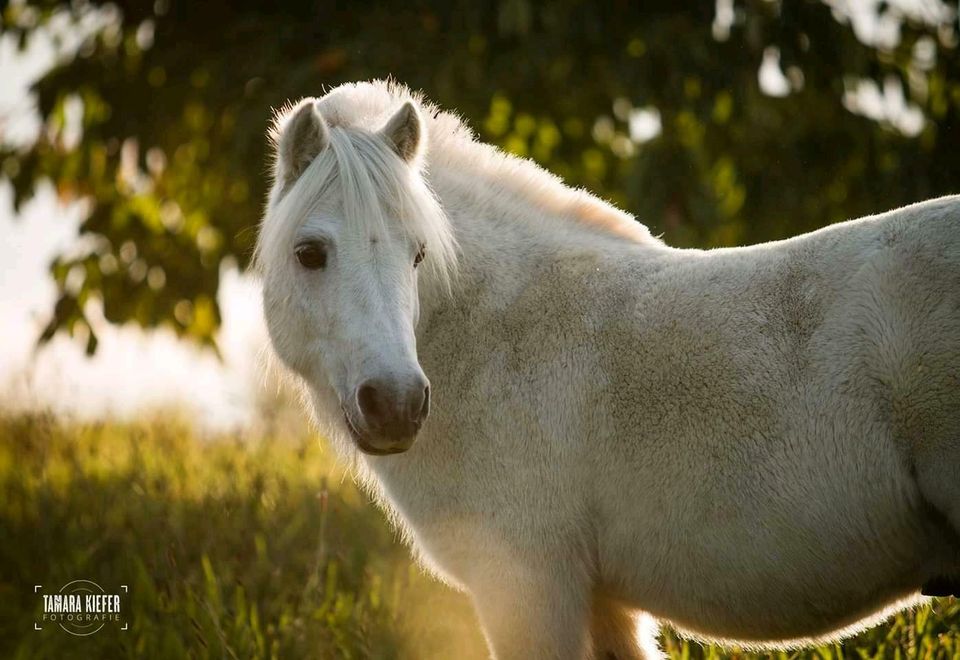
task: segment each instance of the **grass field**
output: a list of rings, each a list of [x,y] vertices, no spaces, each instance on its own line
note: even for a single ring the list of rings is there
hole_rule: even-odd
[[[466,598],[421,575],[379,513],[336,467],[332,456],[318,441],[304,437],[200,437],[184,423],[160,417],[137,424],[64,425],[48,417],[0,417],[0,658],[427,658],[485,658],[482,638]],[[945,598],[840,645],[772,656],[788,658],[960,658],[960,603]],[[53,590],[77,578],[93,579],[110,591],[127,583],[128,631],[111,624],[90,637],[74,637],[52,625],[33,630],[41,606],[34,584]],[[663,646],[675,657],[757,657],[680,640],[668,631]]]

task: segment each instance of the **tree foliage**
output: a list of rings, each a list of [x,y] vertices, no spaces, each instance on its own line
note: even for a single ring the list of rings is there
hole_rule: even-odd
[[[960,65],[956,11],[936,0],[905,4],[759,0],[720,0],[716,5],[658,0],[635,2],[425,0],[375,3],[123,0],[109,4],[13,3],[4,10],[2,29],[26,42],[58,15],[77,20],[96,12],[105,26],[39,80],[34,91],[46,127],[28,148],[3,148],[0,161],[21,205],[41,179],[51,178],[62,195],[90,198],[94,204],[81,229],[90,248],[51,264],[61,294],[44,337],[84,325],[88,300],[99,297],[108,321],[171,325],[179,332],[211,343],[219,320],[215,294],[224,258],[247,265],[265,192],[268,157],[264,133],[273,108],[345,81],[391,75],[461,113],[483,138],[541,163],[575,185],[584,185],[629,210],[673,245],[710,247],[765,241],[956,190],[960,141]],[[774,76],[765,93],[757,74],[763,62]],[[70,117],[80,115],[80,140],[70,139]]]

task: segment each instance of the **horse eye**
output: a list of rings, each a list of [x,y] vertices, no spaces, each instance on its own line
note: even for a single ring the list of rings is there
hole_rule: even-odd
[[[414,262],[414,269],[421,264],[425,257],[425,252],[426,248],[425,244],[420,244],[420,247],[415,257]]]
[[[323,269],[326,265],[327,255],[325,246],[319,242],[313,241],[297,245],[295,252],[298,262],[305,268],[311,270]]]

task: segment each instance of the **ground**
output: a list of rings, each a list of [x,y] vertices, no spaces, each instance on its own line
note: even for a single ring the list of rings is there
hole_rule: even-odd
[[[320,440],[295,433],[203,435],[167,414],[132,423],[71,424],[41,416],[0,416],[0,658],[455,658],[467,660],[486,657],[482,637],[466,598],[422,575],[383,518],[336,465],[331,452]],[[841,644],[798,653],[759,656],[702,646],[665,632],[663,645],[673,657],[894,658],[960,658],[960,602],[942,599]],[[37,632],[33,625],[42,607],[33,585],[55,588],[79,578],[95,580],[106,588],[128,584],[129,630],[111,624],[90,637],[74,637],[50,625]]]

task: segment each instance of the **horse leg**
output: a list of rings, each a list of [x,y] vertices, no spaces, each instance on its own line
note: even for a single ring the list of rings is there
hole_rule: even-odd
[[[960,596],[960,476],[960,436],[951,447],[940,447],[943,451],[935,455],[921,455],[922,459],[917,462],[917,478],[923,495],[935,508],[941,512],[952,530],[956,551],[953,565],[945,567],[944,573],[932,577],[921,587],[921,593],[930,596]]]
[[[591,637],[594,660],[650,660],[662,658],[657,642],[658,627],[654,619],[648,615],[632,611],[616,601],[598,594],[594,599],[591,620]]]
[[[957,384],[960,377],[960,366],[945,359],[941,361],[928,360],[934,364],[922,370],[925,388],[917,387],[920,392],[911,402],[909,412],[914,413],[903,426],[909,430],[913,452],[912,461],[916,481],[925,500],[943,516],[945,535],[953,540],[954,558],[945,566],[943,574],[934,576],[922,587],[922,594],[934,596],[960,595],[960,398]]]
[[[492,568],[484,579],[469,586],[493,659],[498,660],[527,660],[533,658],[548,660],[582,660],[586,655],[589,641],[588,624],[590,600],[588,586],[582,582],[574,571],[566,571],[555,565],[555,571],[549,571],[546,565],[528,571],[517,565],[508,565],[504,563]]]

